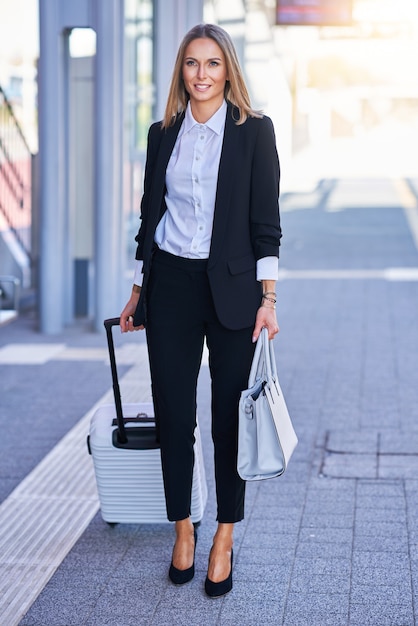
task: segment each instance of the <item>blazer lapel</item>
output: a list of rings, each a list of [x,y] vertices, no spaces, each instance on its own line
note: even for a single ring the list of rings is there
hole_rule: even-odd
[[[174,125],[162,130],[162,136],[154,169],[150,200],[150,212],[147,231],[148,232],[147,251],[144,250],[144,260],[149,257],[146,252],[150,253],[153,245],[155,230],[164,212],[165,179],[167,166],[172,152],[182,123],[184,118],[184,112],[178,116]]]
[[[153,185],[153,191],[156,197],[152,201],[153,206],[158,208],[157,218],[160,219],[160,213],[163,197],[165,193],[165,179],[167,166],[172,152],[182,123],[184,119],[184,113],[183,113],[177,117],[175,124],[162,131],[163,135],[161,141],[158,155],[156,163]]]
[[[237,126],[232,116],[233,109],[232,105],[228,103],[223,143],[219,167],[216,196],[215,203],[212,235],[208,266],[209,267],[213,266],[216,262],[217,257],[222,248],[228,214],[231,202],[232,182],[234,178],[233,174],[236,162],[236,157],[239,146],[240,126]]]

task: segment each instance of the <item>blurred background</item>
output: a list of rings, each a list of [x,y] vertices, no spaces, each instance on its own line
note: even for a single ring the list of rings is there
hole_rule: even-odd
[[[122,275],[130,283],[142,185],[147,133],[150,123],[162,116],[175,53],[181,37],[191,26],[202,21],[218,23],[230,33],[236,45],[255,109],[260,108],[273,119],[282,166],[282,193],[311,192],[325,179],[390,179],[407,181],[417,176],[418,152],[418,5],[415,0],[177,0],[95,0],[76,0],[70,5],[63,0],[0,0],[0,284],[3,312],[34,305],[38,311],[40,330],[52,334],[78,319],[103,319],[124,301]]]

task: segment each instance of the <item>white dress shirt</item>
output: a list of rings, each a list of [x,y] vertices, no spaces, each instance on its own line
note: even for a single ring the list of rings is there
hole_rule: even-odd
[[[167,208],[158,225],[155,234],[155,241],[159,248],[174,255],[192,259],[204,259],[209,257],[219,165],[222,148],[227,108],[226,100],[222,105],[205,124],[199,124],[193,117],[189,103],[166,170],[166,186],[167,190],[165,198]],[[257,261],[257,280],[277,280],[278,270],[278,257],[266,257]],[[133,284],[142,285],[142,261],[137,262]]]

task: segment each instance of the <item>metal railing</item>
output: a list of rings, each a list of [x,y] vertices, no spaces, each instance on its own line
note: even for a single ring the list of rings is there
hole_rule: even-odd
[[[14,234],[25,254],[31,259],[31,225],[32,221],[31,198],[31,174],[32,154],[13,111],[12,107],[0,85],[0,227],[8,227]]]

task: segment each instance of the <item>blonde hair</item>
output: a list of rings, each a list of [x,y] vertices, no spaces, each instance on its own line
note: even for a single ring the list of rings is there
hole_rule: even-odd
[[[189,96],[185,88],[182,76],[183,63],[186,49],[193,40],[200,38],[210,38],[216,42],[224,54],[228,79],[225,86],[225,99],[237,107],[240,116],[235,120],[238,125],[244,123],[248,117],[262,117],[261,113],[252,109],[248,92],[242,73],[234,46],[231,38],[227,32],[219,26],[211,24],[199,24],[191,29],[184,37],[179,47],[175,63],[162,125],[163,128],[173,125],[178,114],[186,110]]]

